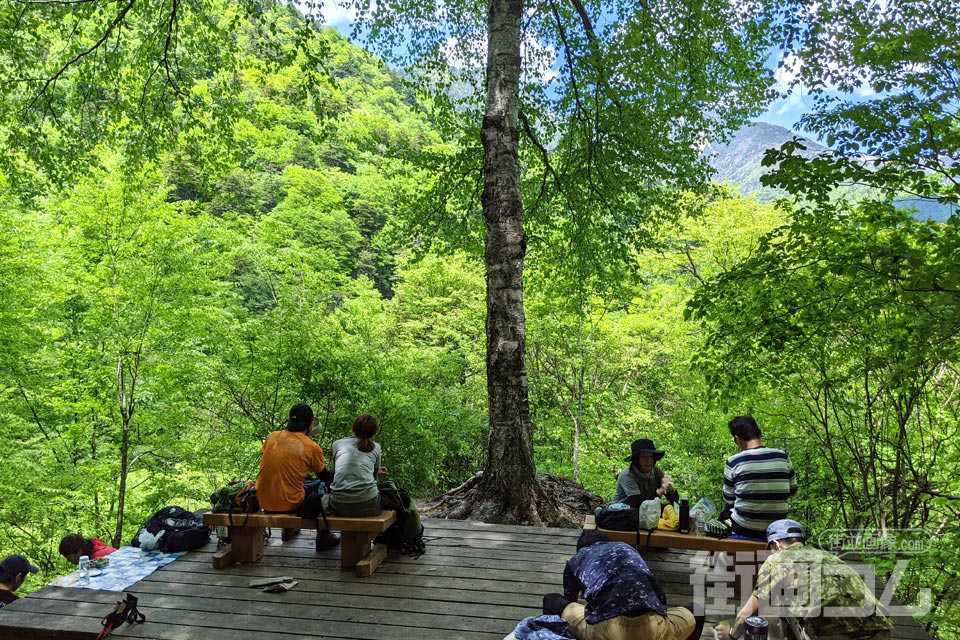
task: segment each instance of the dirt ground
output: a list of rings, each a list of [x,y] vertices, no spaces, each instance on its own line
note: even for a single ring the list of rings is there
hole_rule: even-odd
[[[607,503],[604,498],[587,490],[570,479],[550,474],[536,474],[541,488],[541,498],[540,503],[546,507],[540,510],[543,517],[542,526],[575,528],[582,527],[585,515],[593,513],[596,508]],[[418,502],[417,506],[422,516],[455,519],[479,519],[474,508],[479,497],[478,490],[482,474],[478,473],[462,485],[439,497]],[[516,522],[516,524],[531,524],[528,522]],[[496,521],[500,523],[506,523],[501,519]]]

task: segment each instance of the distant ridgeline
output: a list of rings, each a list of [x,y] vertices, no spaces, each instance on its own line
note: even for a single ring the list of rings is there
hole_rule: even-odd
[[[798,135],[786,128],[766,123],[752,123],[735,132],[728,144],[709,144],[704,151],[710,158],[711,163],[716,171],[715,178],[718,182],[726,182],[735,187],[744,195],[754,195],[759,202],[769,202],[786,195],[783,190],[766,187],[761,184],[760,177],[770,170],[760,164],[767,149],[778,147]],[[918,197],[905,197],[896,199],[895,204],[902,209],[913,208],[916,219],[931,219],[943,223],[956,210],[956,206]],[[830,150],[826,147],[801,136],[808,147],[807,155],[813,156]]]

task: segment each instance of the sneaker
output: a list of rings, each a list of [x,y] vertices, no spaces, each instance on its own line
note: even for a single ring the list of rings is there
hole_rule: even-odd
[[[285,542],[286,541],[290,540],[299,535],[301,529],[284,528],[281,534],[281,540]]]
[[[321,551],[335,547],[340,544],[340,538],[337,534],[327,531],[318,531],[316,541],[315,547],[317,551]]]

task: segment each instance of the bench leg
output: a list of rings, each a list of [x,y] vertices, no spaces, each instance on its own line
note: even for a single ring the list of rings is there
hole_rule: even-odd
[[[360,560],[364,558],[370,551],[370,545],[376,534],[368,532],[341,532],[341,560],[340,565],[342,570],[349,570],[354,568]]]
[[[231,545],[227,545],[227,546],[216,551],[213,557],[213,569],[222,569],[229,566],[235,562]]]
[[[264,545],[264,529],[260,527],[231,527],[229,532],[231,544],[228,550],[232,556],[232,562],[243,563],[253,563],[262,558]]]
[[[355,566],[355,572],[358,577],[366,577],[372,575],[387,557],[387,547],[382,544],[375,544],[368,554],[361,559]]]

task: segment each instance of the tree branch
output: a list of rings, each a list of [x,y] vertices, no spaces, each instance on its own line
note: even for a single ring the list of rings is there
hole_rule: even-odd
[[[27,106],[27,109],[32,109],[41,98],[46,95],[51,86],[71,67],[87,56],[96,51],[122,22],[128,13],[136,3],[136,0],[128,0],[117,15],[108,26],[100,38],[91,46],[78,54],[68,62],[61,66],[57,72],[47,79],[44,85]]]

